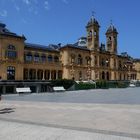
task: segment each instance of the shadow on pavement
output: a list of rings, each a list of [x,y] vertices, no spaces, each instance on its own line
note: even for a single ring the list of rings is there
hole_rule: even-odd
[[[5,108],[0,110],[0,114],[10,113],[15,112],[14,109],[16,108]]]

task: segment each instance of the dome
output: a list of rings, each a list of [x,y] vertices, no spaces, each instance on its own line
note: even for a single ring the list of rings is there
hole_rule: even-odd
[[[7,27],[6,26],[4,23],[0,23],[0,27],[3,28]]]
[[[110,25],[106,32],[106,34],[111,33],[113,32],[118,34],[117,29],[112,25]]]
[[[99,28],[100,26],[97,20],[93,17],[92,16],[90,20],[87,24],[87,27],[94,25],[98,26]]]

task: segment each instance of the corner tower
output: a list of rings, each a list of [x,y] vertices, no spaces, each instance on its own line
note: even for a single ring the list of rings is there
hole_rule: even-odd
[[[86,27],[87,31],[87,45],[90,50],[93,50],[98,51],[99,49],[99,29],[100,27],[98,21],[93,17],[95,16],[92,16]]]
[[[111,24],[107,30],[106,32],[106,36],[107,50],[108,51],[113,54],[117,54],[117,37],[118,33],[116,28],[112,25],[112,22]]]

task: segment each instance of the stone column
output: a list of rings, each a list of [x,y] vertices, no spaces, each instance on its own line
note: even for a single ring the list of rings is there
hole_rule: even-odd
[[[58,78],[58,70],[56,70],[56,81]]]
[[[50,69],[49,76],[49,80],[53,79],[52,78],[51,75],[52,77],[51,72],[51,71]]]
[[[91,78],[92,80],[96,80],[95,77],[95,70],[91,70]]]
[[[110,62],[110,68],[113,69],[114,67],[114,62],[115,64],[113,57],[111,57]]]
[[[38,75],[37,74],[38,70],[36,68],[36,81],[38,79]]]
[[[43,76],[42,80],[45,80],[45,71],[43,69]]]
[[[93,54],[91,56],[91,66],[94,67],[95,65],[95,60]]]
[[[28,72],[27,79],[30,80],[30,69],[28,69]]]
[[[98,54],[97,56],[97,67],[101,66],[100,65],[100,58]]]

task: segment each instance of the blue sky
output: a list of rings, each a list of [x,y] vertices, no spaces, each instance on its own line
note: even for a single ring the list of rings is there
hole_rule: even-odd
[[[24,34],[28,40],[26,42],[32,43],[36,43],[44,45],[61,43],[64,44],[71,43],[75,43],[80,36],[86,36],[86,31],[85,27],[92,14],[92,11],[95,11],[95,16],[101,26],[100,31],[100,43],[106,43],[105,33],[107,29],[110,24],[110,20],[112,20],[114,25],[117,29],[119,33],[118,38],[118,48],[119,52],[127,51],[131,56],[135,57],[140,58],[140,14],[139,16],[140,10],[140,0],[0,0],[0,21],[7,24],[8,29],[19,34]]]

